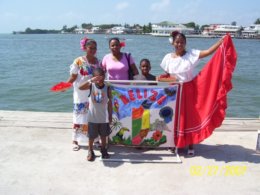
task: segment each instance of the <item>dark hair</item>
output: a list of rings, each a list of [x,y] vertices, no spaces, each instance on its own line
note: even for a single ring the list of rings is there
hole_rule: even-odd
[[[96,41],[92,39],[88,39],[87,37],[83,37],[85,38],[81,39],[80,43],[81,49],[85,51],[87,46],[92,45],[90,44],[95,44],[97,47],[97,45]]]
[[[112,37],[114,38],[110,38],[109,41],[109,46],[110,44],[113,40],[114,40],[118,42],[119,44],[120,42],[120,41],[118,37]]]
[[[181,33],[178,31],[173,31],[173,33],[172,31],[170,35],[172,38],[174,43],[175,39],[179,36],[182,37],[185,41],[186,44],[186,36],[182,33]]]
[[[103,76],[104,74],[105,76],[105,71],[100,67],[98,67],[93,70],[93,76],[95,73],[99,73],[98,74]]]
[[[85,47],[90,45],[93,44],[97,45],[97,42],[95,40],[91,39],[90,39],[86,41],[85,46]]]
[[[151,66],[150,63],[149,59],[144,58],[144,60],[143,58],[140,62],[140,66],[142,62],[145,62],[149,64],[149,66]]]

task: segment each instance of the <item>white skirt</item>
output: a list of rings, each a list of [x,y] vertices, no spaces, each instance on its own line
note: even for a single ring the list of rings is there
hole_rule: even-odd
[[[87,116],[89,108],[89,102],[85,102],[83,103],[74,103],[73,110],[73,124],[87,124],[88,122]]]

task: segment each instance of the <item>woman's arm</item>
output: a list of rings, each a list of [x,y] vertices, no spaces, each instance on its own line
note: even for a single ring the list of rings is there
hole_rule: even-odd
[[[139,74],[139,72],[135,64],[132,64],[130,65],[133,72],[134,76]]]
[[[170,73],[164,73],[166,74],[162,74],[156,77],[157,82],[158,81],[165,82],[177,82],[177,77],[173,75],[168,74]]]
[[[90,78],[89,80],[82,83],[79,87],[80,90],[83,90],[90,89],[91,83],[92,83]]]
[[[77,74],[71,74],[67,81],[65,82],[72,83],[77,79]]]
[[[82,83],[79,87],[80,90],[85,90],[90,88],[91,84],[91,83],[95,83],[98,82],[103,79],[103,76],[97,76],[93,77],[90,79]]]
[[[112,88],[108,87],[108,108],[109,122],[110,124],[112,121],[112,96],[111,89]]]
[[[215,52],[217,49],[222,43],[225,37],[224,35],[221,39],[216,42],[216,43],[206,50],[204,50],[200,51],[199,58],[203,58],[208,56]]]

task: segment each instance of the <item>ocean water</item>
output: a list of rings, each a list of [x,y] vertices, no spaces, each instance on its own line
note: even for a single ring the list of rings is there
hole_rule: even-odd
[[[50,92],[50,87],[61,81],[66,81],[69,76],[69,66],[75,58],[84,54],[80,49],[79,42],[83,35],[70,34],[44,35],[23,35],[1,34],[0,39],[0,110],[7,110],[47,111],[52,112],[72,112],[72,89],[62,93],[54,93]],[[228,102],[227,117],[259,117],[260,111],[260,40],[233,39],[237,51],[238,59],[236,68],[233,77],[233,89],[228,95]],[[125,39],[126,47],[121,51],[131,52],[138,66],[141,58],[146,58],[150,59],[152,66],[152,73],[156,75],[163,73],[159,65],[165,54],[171,52],[172,48],[168,41],[168,37],[157,37],[137,35],[120,35],[119,37]],[[217,39],[187,38],[187,48],[206,49],[218,40]],[[95,39],[98,44],[98,51],[97,55],[99,59],[109,52],[108,39],[105,35],[87,35],[91,38]],[[198,68],[198,72],[210,58],[209,57],[202,60]]]

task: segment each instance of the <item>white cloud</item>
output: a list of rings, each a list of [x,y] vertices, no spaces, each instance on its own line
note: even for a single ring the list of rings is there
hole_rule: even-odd
[[[162,11],[167,8],[170,4],[171,1],[169,0],[160,0],[162,1],[151,4],[150,9],[152,11],[158,12]]]
[[[116,5],[116,10],[120,10],[119,11],[126,9],[128,6],[129,8],[129,3],[127,2],[121,2]]]

